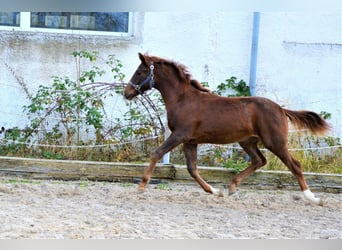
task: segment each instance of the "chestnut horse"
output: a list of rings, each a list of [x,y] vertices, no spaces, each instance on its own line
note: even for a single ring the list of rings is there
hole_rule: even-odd
[[[168,122],[171,134],[163,144],[155,151],[139,185],[138,189],[143,191],[148,183],[158,161],[169,151],[182,143],[188,170],[190,174],[206,192],[217,195],[222,196],[222,192],[214,188],[201,178],[197,169],[197,145],[206,143],[223,144],[238,142],[250,157],[250,163],[248,167],[233,178],[229,187],[229,194],[233,194],[242,180],[267,163],[266,159],[258,148],[258,142],[261,141],[265,147],[276,155],[289,169],[297,179],[305,198],[318,205],[322,205],[323,201],[315,196],[310,190],[304,178],[300,164],[290,153],[287,148],[288,122],[287,117],[296,127],[307,129],[316,134],[322,134],[329,129],[329,125],[316,113],[309,111],[293,111],[285,109],[269,99],[258,97],[248,97],[234,98],[222,97],[212,93],[191,77],[185,66],[176,63],[172,61],[152,56],[145,55],[138,53],[141,63],[125,88],[124,94],[126,98],[130,100],[152,88],[157,89],[161,94],[166,106]]]

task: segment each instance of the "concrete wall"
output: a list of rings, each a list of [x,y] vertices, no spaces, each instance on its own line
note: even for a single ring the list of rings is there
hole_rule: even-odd
[[[257,94],[268,97],[292,109],[310,109],[317,112],[324,111],[332,113],[331,123],[336,128],[335,133],[341,136],[342,82],[342,13],[332,14],[306,13],[266,13],[261,15],[260,32],[260,44],[258,63],[257,86]]]
[[[40,84],[51,84],[51,75],[63,75],[75,76],[75,61],[69,54],[77,48],[100,51],[101,55],[115,54],[122,60],[127,82],[139,64],[137,53],[144,52],[178,61],[188,66],[194,77],[201,81],[208,81],[212,88],[229,77],[235,76],[248,82],[249,74],[253,13],[243,12],[223,12],[203,13],[181,12],[147,12],[145,13],[134,13],[133,38],[119,38],[104,36],[54,34],[19,31],[0,31],[0,108],[1,126],[7,127],[24,126],[26,120],[24,116],[20,116],[22,105],[27,104],[27,96],[22,85],[32,94]],[[342,78],[342,13],[261,13],[256,94],[267,97],[291,109],[309,109],[317,112],[324,111],[332,113],[331,123],[335,127],[331,135],[341,136]],[[107,74],[102,81],[113,82],[111,75]],[[113,113],[116,108],[110,107]]]

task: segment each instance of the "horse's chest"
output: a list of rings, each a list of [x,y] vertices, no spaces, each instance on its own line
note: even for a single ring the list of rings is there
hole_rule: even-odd
[[[198,118],[197,120],[196,116],[192,115],[194,113],[187,113],[179,111],[180,112],[172,112],[168,113],[167,118],[168,116],[168,125],[171,131],[175,131],[173,130],[178,129],[188,130],[194,126],[195,126],[196,123],[198,123]]]

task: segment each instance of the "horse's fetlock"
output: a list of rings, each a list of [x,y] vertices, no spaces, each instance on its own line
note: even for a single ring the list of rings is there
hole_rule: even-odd
[[[229,195],[230,195],[234,194],[236,191],[237,184],[233,183],[235,182],[233,180],[229,187],[229,191],[228,189]]]

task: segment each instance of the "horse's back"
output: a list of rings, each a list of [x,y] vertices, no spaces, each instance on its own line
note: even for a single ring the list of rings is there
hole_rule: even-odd
[[[287,133],[288,128],[288,124],[285,112],[280,105],[271,100],[267,98],[261,97],[237,97],[235,98],[228,98],[228,102],[231,106],[236,107],[237,113],[235,114],[238,120],[242,122],[241,126],[245,126],[249,128],[252,132],[254,134],[262,138],[262,134],[272,132],[276,133],[280,131]]]

